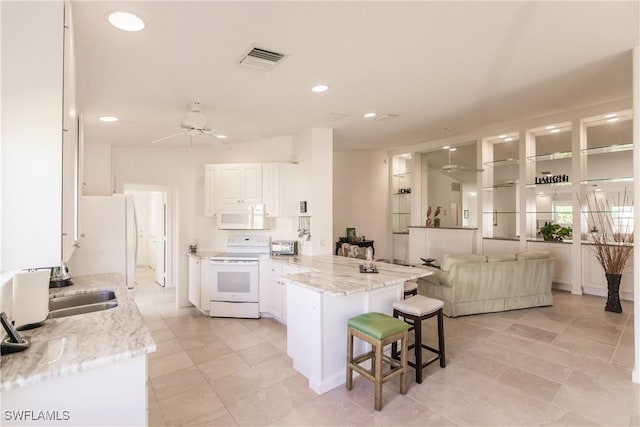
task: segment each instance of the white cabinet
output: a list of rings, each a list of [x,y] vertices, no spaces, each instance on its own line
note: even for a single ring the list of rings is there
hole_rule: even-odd
[[[265,274],[261,274],[261,280],[266,280],[267,286],[262,288],[261,297],[261,311],[266,312],[281,322],[287,324],[287,285],[281,278],[287,275],[308,271],[301,267],[289,264],[271,260],[265,260],[266,269],[262,270]]]
[[[68,262],[75,248],[75,244],[78,240],[79,202],[80,183],[82,179],[80,175],[80,151],[79,122],[76,113],[74,42],[71,9],[70,4],[65,4],[64,15],[64,54],[63,67],[64,71],[63,94],[62,175],[62,261]]]
[[[188,298],[191,303],[197,308],[201,308],[201,287],[202,283],[201,276],[201,261],[199,257],[193,256],[188,256]]]
[[[62,166],[62,135],[64,63],[64,23],[65,3],[58,1],[45,2],[1,2],[1,32],[2,92],[1,96],[2,114],[1,138],[2,142],[1,167],[3,174],[1,193],[2,197],[1,227],[2,231],[2,263],[0,270],[6,270],[59,265],[62,258]]]
[[[217,173],[218,169],[216,165],[205,165],[204,178],[204,216],[215,216],[217,212]]]
[[[261,165],[253,164],[225,164],[220,166],[218,177],[218,205],[232,208],[239,205],[242,206],[249,204],[253,204],[262,203],[262,169]]]
[[[204,176],[204,216],[215,216],[221,210],[234,210],[250,204],[265,204],[265,215],[271,217],[293,217],[298,215],[298,191],[297,166],[289,163],[267,163],[263,164],[213,164],[205,165]]]
[[[286,291],[284,287],[285,286],[280,279],[283,271],[283,265],[278,263],[271,262],[269,267],[268,284],[269,282],[268,291],[268,301],[269,313],[282,322],[286,324],[286,312],[282,310],[286,305],[286,300],[283,301],[283,294],[286,299]]]

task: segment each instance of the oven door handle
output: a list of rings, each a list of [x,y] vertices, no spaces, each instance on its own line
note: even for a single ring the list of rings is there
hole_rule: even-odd
[[[210,265],[248,265],[246,266],[254,265],[258,265],[260,261],[220,261],[210,260]]]

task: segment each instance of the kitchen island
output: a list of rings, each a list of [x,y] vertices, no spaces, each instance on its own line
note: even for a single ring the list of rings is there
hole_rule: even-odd
[[[293,359],[293,368],[309,379],[309,387],[317,393],[322,394],[344,383],[346,374],[346,332],[348,319],[359,314],[376,311],[392,315],[392,303],[403,298],[403,282],[430,275],[429,270],[384,263],[375,263],[378,273],[359,273],[359,266],[364,260],[328,255],[322,256],[278,258],[277,262],[284,262],[304,268],[306,272],[283,276],[281,280],[286,283],[287,301],[287,355]],[[354,347],[357,353],[364,352],[364,344],[357,341]]]
[[[30,348],[22,352],[2,356],[0,363],[2,375],[0,386],[2,397],[2,425],[147,425],[147,397],[146,393],[147,353],[155,351],[156,346],[135,303],[132,291],[128,290],[120,274],[104,274],[73,278],[74,285],[50,290],[50,296],[61,296],[109,289],[115,291],[118,305],[112,309],[47,320],[43,326],[20,333],[31,341]]]

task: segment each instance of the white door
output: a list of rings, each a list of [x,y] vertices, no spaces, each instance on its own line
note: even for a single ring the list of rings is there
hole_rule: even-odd
[[[137,237],[138,241],[137,264],[139,266],[145,266],[149,265],[148,256],[148,247],[149,243],[148,238],[148,223],[147,192],[134,192],[134,198],[137,226]]]
[[[166,266],[166,196],[164,192],[156,191],[149,192],[148,213],[149,220],[148,227],[151,244],[148,253],[150,264],[155,274],[155,281],[162,286],[165,286]]]

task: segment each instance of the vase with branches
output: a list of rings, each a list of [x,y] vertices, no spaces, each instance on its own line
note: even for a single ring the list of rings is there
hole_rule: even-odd
[[[591,248],[596,259],[603,269],[607,280],[608,290],[605,310],[620,313],[622,309],[619,296],[619,289],[621,277],[626,264],[633,252],[634,237],[633,218],[633,202],[625,189],[622,194],[618,193],[612,204],[606,197],[604,193],[594,191],[592,197],[586,196],[586,203],[580,204],[587,209],[582,211],[586,219],[588,232],[594,242]]]

